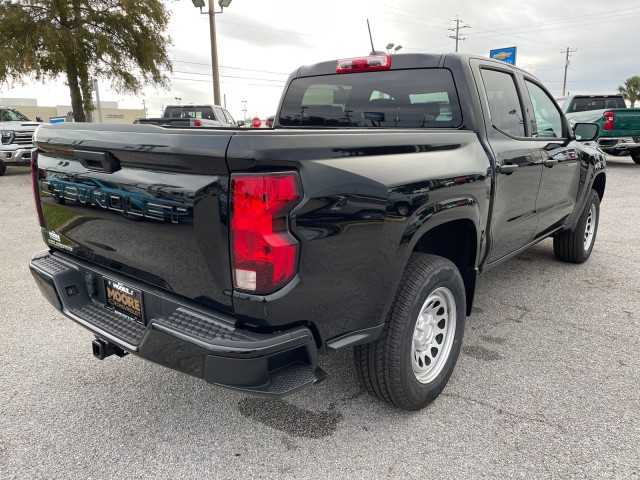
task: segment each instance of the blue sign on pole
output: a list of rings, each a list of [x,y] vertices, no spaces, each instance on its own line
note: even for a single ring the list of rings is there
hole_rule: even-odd
[[[508,47],[510,48],[505,48],[490,50],[490,55],[489,53],[490,58],[499,60],[515,66],[516,60],[517,47]]]

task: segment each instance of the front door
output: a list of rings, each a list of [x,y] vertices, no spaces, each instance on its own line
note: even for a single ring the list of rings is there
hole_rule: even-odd
[[[523,102],[514,74],[510,71],[490,66],[478,68],[484,87],[485,98],[483,102],[488,112],[487,136],[496,160],[496,173],[494,199],[490,230],[491,246],[488,261],[490,263],[512,253],[533,240],[538,224],[538,216],[536,210],[536,201],[543,168],[539,145],[529,134],[524,113],[527,103]]]
[[[574,211],[579,187],[580,169],[578,152],[568,144],[569,133],[563,124],[561,114],[555,103],[542,87],[530,79],[525,79],[525,83],[535,116],[535,129],[533,136],[540,149],[543,167],[542,172],[542,178],[536,206],[539,221],[536,233],[543,235],[562,224],[569,215]]]

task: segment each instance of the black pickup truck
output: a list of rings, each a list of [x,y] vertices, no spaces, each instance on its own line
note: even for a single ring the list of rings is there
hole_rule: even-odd
[[[557,259],[578,264],[588,259],[594,246],[606,178],[604,155],[588,143],[598,135],[598,125],[578,123],[572,130],[555,102],[539,81],[525,72],[493,60],[471,56],[406,54],[338,60],[302,67],[290,76],[283,94],[273,130],[86,125],[41,126],[36,133],[32,175],[39,220],[47,251],[35,255],[29,266],[42,293],[59,311],[94,333],[93,354],[99,358],[130,353],[221,386],[259,395],[284,395],[322,380],[327,375],[319,366],[319,355],[354,346],[355,366],[368,392],[401,409],[420,409],[435,399],[446,385],[458,357],[479,274],[551,235]]]

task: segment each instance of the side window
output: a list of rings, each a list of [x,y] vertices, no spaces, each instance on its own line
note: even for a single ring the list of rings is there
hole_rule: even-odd
[[[558,111],[554,103],[548,95],[537,85],[527,80],[525,80],[535,115],[535,121],[537,129],[536,137],[553,137],[558,138],[563,136],[562,123],[561,115]]]
[[[223,112],[220,108],[216,107],[215,110],[215,120],[216,120],[223,124],[226,122]]]
[[[233,118],[228,111],[224,110],[223,109],[223,113],[225,117],[226,123],[227,123],[232,126],[235,126],[235,122]]]
[[[500,130],[512,136],[521,137],[525,135],[523,116],[521,105],[515,84],[514,78],[508,73],[494,70],[482,69],[481,71],[484,85],[489,105],[491,120],[493,125]]]

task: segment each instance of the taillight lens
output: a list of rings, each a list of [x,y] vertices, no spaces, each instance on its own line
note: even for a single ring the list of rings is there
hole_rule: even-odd
[[[391,55],[380,55],[378,56],[373,56],[343,59],[338,61],[336,69],[336,73],[344,73],[382,70],[386,70],[390,69],[391,59]]]
[[[193,126],[197,127],[201,127],[202,125],[202,121],[200,120],[194,120],[193,122]]]
[[[298,242],[289,232],[288,215],[301,198],[297,175],[292,173],[271,174],[231,175],[231,204],[230,239],[234,288],[256,293],[270,293],[283,286],[292,278],[295,273],[298,254]]]
[[[35,205],[36,211],[38,218],[40,226],[43,227],[45,226],[44,221],[41,204],[39,198],[39,171],[37,163],[37,150],[34,148],[31,152],[31,179]]]
[[[612,131],[613,129],[614,116],[614,112],[610,111],[607,111],[603,114],[605,118],[604,127],[605,132],[606,131]]]

